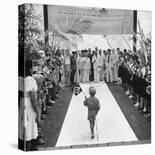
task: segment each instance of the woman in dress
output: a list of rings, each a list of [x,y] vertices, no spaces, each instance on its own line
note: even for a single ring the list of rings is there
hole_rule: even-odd
[[[26,60],[25,63],[25,69],[24,86],[24,95],[22,100],[21,101],[24,105],[23,115],[22,113],[19,122],[20,122],[19,126],[19,129],[23,129],[23,131],[21,130],[19,130],[19,138],[24,140],[24,150],[28,151],[36,149],[34,148],[37,141],[36,140],[38,136],[37,122],[38,123],[40,123],[39,109],[38,106],[39,106],[37,102],[37,92],[38,86],[37,88],[37,83],[33,77],[32,76],[32,61],[30,60]],[[20,127],[23,126],[23,128]],[[22,122],[24,123],[21,123]]]

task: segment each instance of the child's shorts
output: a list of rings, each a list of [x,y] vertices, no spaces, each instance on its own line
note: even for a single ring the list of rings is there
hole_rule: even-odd
[[[88,113],[88,120],[95,120],[96,118],[96,110],[89,110]]]

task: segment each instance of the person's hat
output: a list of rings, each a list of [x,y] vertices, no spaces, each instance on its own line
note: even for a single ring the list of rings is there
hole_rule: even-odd
[[[90,95],[95,95],[96,94],[96,90],[95,87],[91,86],[90,88],[89,86],[89,91]]]

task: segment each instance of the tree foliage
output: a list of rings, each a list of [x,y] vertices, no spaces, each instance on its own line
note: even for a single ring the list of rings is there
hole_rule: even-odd
[[[40,27],[41,15],[37,13],[33,4],[22,4],[24,5],[20,5],[18,9],[18,40],[19,40],[18,44],[19,48],[19,52],[24,52],[26,58],[37,59],[39,58],[39,54],[36,52],[43,46],[41,46],[43,43],[42,37],[42,33],[43,33]]]
[[[53,22],[50,26],[49,31],[51,35],[50,36],[50,41],[52,45],[53,46],[57,45],[57,46],[66,44],[66,47],[72,47],[77,48],[77,46],[78,42],[83,41],[83,39],[82,34],[87,32],[91,27],[93,23],[93,22],[87,19],[84,19],[83,16],[70,14],[70,15],[65,16],[61,16],[61,15],[56,17]]]

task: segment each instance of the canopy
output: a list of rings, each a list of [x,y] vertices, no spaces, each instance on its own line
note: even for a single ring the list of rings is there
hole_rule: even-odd
[[[126,10],[110,9],[94,8],[78,7],[64,6],[48,5],[48,18],[49,28],[51,24],[55,24],[59,31],[61,31],[65,33],[73,32],[68,30],[72,29],[70,30],[75,30],[81,34],[101,34],[105,35],[112,34],[133,34],[133,10]],[[79,29],[79,31],[76,30]]]

